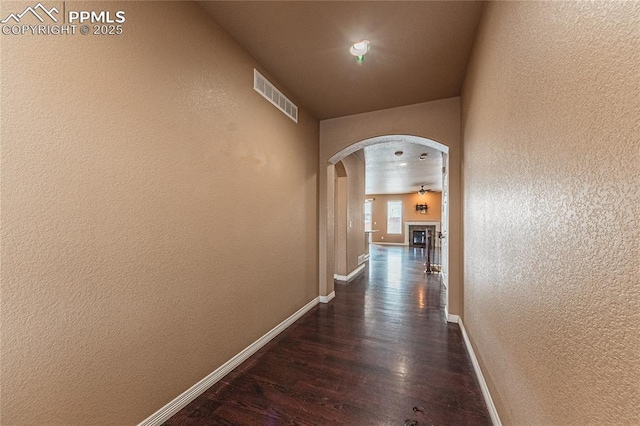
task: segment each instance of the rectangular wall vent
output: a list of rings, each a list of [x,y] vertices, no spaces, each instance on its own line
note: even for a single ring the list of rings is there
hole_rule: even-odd
[[[254,68],[254,89],[266,99],[279,109],[290,118],[297,123],[298,121],[298,107],[294,104],[260,73]]]

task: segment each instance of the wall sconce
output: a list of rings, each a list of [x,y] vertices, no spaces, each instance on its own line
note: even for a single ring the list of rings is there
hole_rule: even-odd
[[[428,207],[426,203],[424,204],[416,204],[416,212],[420,213],[421,214],[427,214]]]

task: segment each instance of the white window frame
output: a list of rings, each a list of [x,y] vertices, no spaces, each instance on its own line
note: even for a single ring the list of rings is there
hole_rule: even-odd
[[[401,235],[403,232],[403,211],[402,200],[388,200],[387,203],[387,234],[396,235]],[[397,209],[399,207],[399,217],[393,216],[392,218],[391,213]],[[396,219],[400,219],[398,223],[395,222]]]
[[[366,200],[364,204],[364,225],[365,231],[371,231],[373,222],[372,219],[372,203],[370,200]]]

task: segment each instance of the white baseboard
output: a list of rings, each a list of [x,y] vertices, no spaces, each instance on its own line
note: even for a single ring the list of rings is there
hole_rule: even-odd
[[[362,254],[358,256],[358,265],[359,265],[365,262],[370,258],[370,254],[368,253],[364,254]]]
[[[334,274],[334,278],[335,280],[344,281],[350,281],[364,269],[366,265],[362,264],[359,266],[353,271],[346,276],[337,274]]]
[[[288,327],[319,303],[320,297],[316,297],[289,317],[232,358],[224,364],[188,389],[180,395],[143,421],[137,426],[156,426],[162,424],[209,388],[220,380]]]
[[[322,303],[329,303],[334,297],[335,299],[335,290],[328,295],[326,296],[319,296],[319,302]]]
[[[372,242],[372,244],[379,245],[383,245],[400,246],[404,246],[409,244],[400,243],[396,243],[380,242],[379,242]]]
[[[446,321],[452,323],[459,323],[460,321],[460,317],[457,315],[453,314],[449,314],[447,305],[446,307],[445,305],[445,313]]]
[[[489,412],[490,417],[494,426],[502,426],[502,424],[491,396],[478,361],[463,324],[462,320],[458,318],[458,323],[462,333],[466,348],[470,358],[484,398],[485,403]]]

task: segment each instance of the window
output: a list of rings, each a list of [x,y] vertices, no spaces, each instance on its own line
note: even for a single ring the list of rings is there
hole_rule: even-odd
[[[364,204],[364,227],[365,231],[371,231],[372,229],[372,205],[371,201],[366,201]]]
[[[387,234],[402,234],[402,201],[387,201]]]

